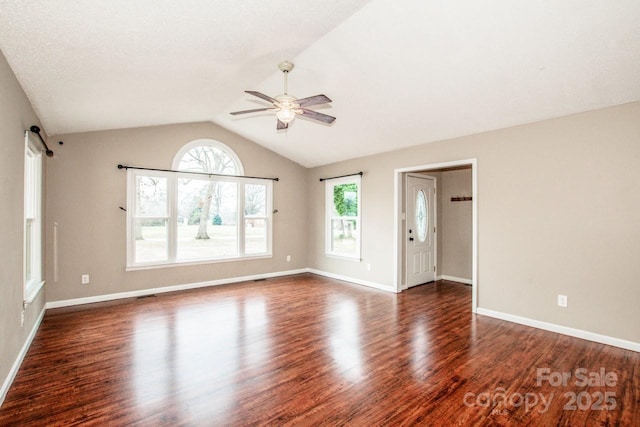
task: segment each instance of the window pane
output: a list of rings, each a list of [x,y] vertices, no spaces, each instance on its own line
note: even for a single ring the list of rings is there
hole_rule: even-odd
[[[245,216],[253,216],[266,217],[266,185],[249,184],[245,184]]]
[[[206,223],[211,214],[212,205],[216,203],[212,203],[216,189],[216,182],[199,179],[181,179],[178,179],[178,200],[177,219],[178,225],[199,225],[202,219]]]
[[[195,179],[178,179],[177,260],[190,260],[220,258],[238,255],[237,204],[238,185],[235,183]]]
[[[357,220],[335,219],[331,220],[331,251],[336,253],[353,254],[357,253],[356,238],[358,232],[357,227]]]
[[[249,254],[264,253],[267,251],[267,224],[266,219],[250,218],[252,219],[245,219],[245,253]]]
[[[33,262],[33,248],[34,244],[33,239],[34,239],[33,232],[33,221],[29,219],[26,221],[25,236],[25,279],[27,282],[35,279],[33,276],[32,266]]]
[[[25,218],[35,218],[36,214],[36,197],[37,193],[36,170],[37,166],[36,161],[30,151],[27,151],[27,154],[25,164],[25,188],[26,193],[25,196]]]
[[[357,197],[358,191],[358,184],[354,183],[348,183],[334,186],[333,191],[333,210],[334,216],[358,216],[358,201]]]
[[[147,217],[163,217],[168,216],[167,211],[167,178],[160,177],[136,176],[136,208],[135,215]]]
[[[178,169],[185,171],[193,171],[206,172],[231,175],[238,175],[238,168],[232,157],[220,149],[212,146],[202,145],[193,148],[186,152],[180,161]]]
[[[136,257],[135,261],[140,263],[167,260],[168,256],[168,228],[166,219],[135,219],[135,253]]]

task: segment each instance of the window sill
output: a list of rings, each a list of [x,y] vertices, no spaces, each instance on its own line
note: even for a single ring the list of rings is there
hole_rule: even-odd
[[[273,254],[263,254],[261,255],[238,257],[223,258],[212,260],[181,261],[173,263],[168,263],[148,264],[127,266],[125,271],[131,271],[167,268],[203,265],[221,263],[227,262],[244,261],[260,259],[272,258]]]
[[[45,283],[45,281],[39,281],[31,284],[26,287],[26,295],[24,300],[24,304],[27,305],[32,303],[35,299],[35,298],[43,287]]]

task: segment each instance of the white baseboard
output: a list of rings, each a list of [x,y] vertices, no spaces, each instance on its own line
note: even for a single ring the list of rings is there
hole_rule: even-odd
[[[385,291],[390,292],[396,293],[396,291],[392,286],[384,285],[379,283],[367,281],[350,277],[318,270],[310,268],[306,270],[311,273],[330,278],[344,281],[377,289]]]
[[[109,294],[80,298],[47,302],[46,307],[47,309],[101,302],[163,293],[215,286],[240,282],[270,278],[298,274],[308,272],[308,268],[301,269],[259,274],[255,275],[222,279],[210,281],[169,286]]]
[[[640,343],[625,340],[582,330],[564,326],[540,321],[506,313],[491,310],[478,307],[477,314],[495,318],[528,326],[561,334],[596,342],[638,352],[640,352]]]
[[[7,376],[0,389],[0,406],[3,404],[9,389],[14,380],[21,365],[26,355],[37,332],[45,314],[46,309],[43,307],[29,334],[15,360]]]
[[[472,285],[472,280],[470,279],[461,278],[447,275],[440,275],[442,276],[438,276],[437,280],[445,280],[452,281],[469,285]]]
[[[347,281],[353,283],[395,293],[395,291],[392,287],[376,283],[308,268],[300,269],[238,277],[209,281],[153,288],[87,297],[47,302],[46,307],[48,309],[57,308],[108,301],[171,292],[242,282],[304,273],[311,273],[339,280]]]

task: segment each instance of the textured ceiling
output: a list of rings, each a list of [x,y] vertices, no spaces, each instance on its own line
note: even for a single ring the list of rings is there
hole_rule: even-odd
[[[640,100],[640,3],[636,0],[490,0],[428,1],[424,0],[246,1],[86,0],[82,2],[0,0],[0,46],[50,134],[207,120],[211,120],[305,166],[314,166],[374,153]],[[272,114],[232,117],[228,112],[265,105],[242,91],[252,89],[274,96],[282,92],[282,77],[276,65],[286,58],[296,65],[289,78],[289,93],[301,97],[324,93],[334,100],[331,106],[317,109],[338,118],[331,126],[297,118],[286,132],[277,132]]]
[[[287,0],[103,0],[0,0],[0,47],[50,134],[207,120],[222,112],[248,88],[257,84],[275,71],[277,62],[294,57],[365,4],[365,0],[292,1]]]

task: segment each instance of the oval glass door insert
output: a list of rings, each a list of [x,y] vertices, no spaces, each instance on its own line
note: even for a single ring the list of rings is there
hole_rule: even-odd
[[[428,216],[427,211],[427,199],[423,190],[421,190],[417,193],[416,200],[416,210],[415,214],[416,222],[416,229],[419,241],[422,242],[426,241],[427,233]]]

